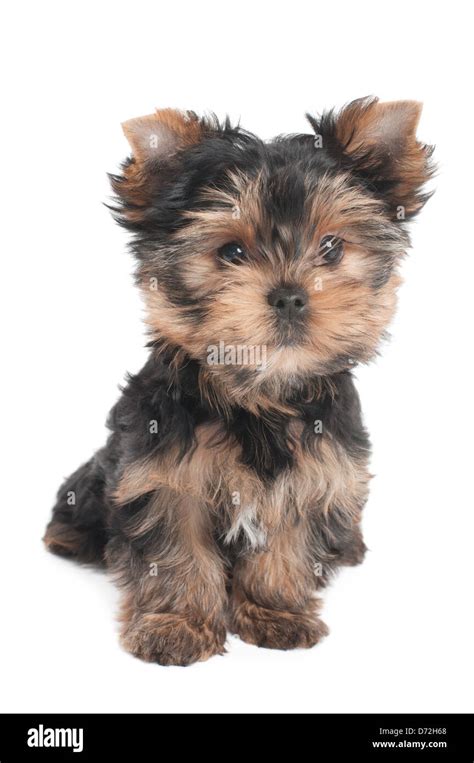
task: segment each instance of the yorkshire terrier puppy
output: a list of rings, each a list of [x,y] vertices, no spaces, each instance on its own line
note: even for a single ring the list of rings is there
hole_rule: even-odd
[[[307,117],[314,133],[281,136],[267,143],[228,121],[167,109],[123,124],[133,154],[111,180],[117,199],[112,209],[117,220],[133,234],[132,250],[137,262],[136,278],[146,306],[151,351],[144,369],[130,377],[107,421],[111,433],[105,446],[68,478],[60,489],[44,541],[51,551],[83,562],[104,564],[123,589],[122,643],[133,655],[165,665],[186,665],[224,652],[227,630],[258,646],[280,649],[312,646],[327,634],[317,594],[339,566],[360,564],[366,552],[359,523],[368,492],[368,441],[351,372],[354,367],[374,357],[395,309],[399,264],[410,242],[406,225],[428,200],[422,186],[432,176],[431,149],[415,139],[421,104],[409,101],[381,103],[376,99],[361,99],[319,118]]]

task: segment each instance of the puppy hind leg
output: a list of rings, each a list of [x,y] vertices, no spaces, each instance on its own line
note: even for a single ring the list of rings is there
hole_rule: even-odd
[[[100,452],[76,470],[63,484],[58,492],[55,506],[43,540],[48,550],[58,555],[71,558],[80,562],[103,565],[104,561],[104,551],[107,540],[106,522],[107,506],[105,494],[105,475],[100,462]]]

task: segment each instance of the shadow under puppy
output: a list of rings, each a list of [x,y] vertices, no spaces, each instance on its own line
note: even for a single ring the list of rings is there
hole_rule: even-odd
[[[373,357],[394,311],[399,277],[396,269],[410,242],[405,225],[421,208],[428,197],[421,189],[432,174],[431,149],[417,141],[415,133],[421,106],[413,101],[380,103],[375,99],[361,99],[317,119],[308,117],[315,134],[281,136],[267,143],[227,121],[166,109],[123,125],[133,153],[111,182],[118,199],[113,214],[133,235],[137,282],[144,298],[151,341],[149,360],[139,374],[130,377],[107,422],[111,432],[107,444],[61,486],[44,541],[51,551],[85,562],[105,563],[123,590],[122,643],[133,655],[163,664],[185,665],[223,652],[227,630],[256,645],[281,649],[314,646],[328,631],[318,614],[320,602],[316,594],[339,565],[361,563],[365,549],[360,530],[361,511],[367,498],[369,444],[350,370]]]

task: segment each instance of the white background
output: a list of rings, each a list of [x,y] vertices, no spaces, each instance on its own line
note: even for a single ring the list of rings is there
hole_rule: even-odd
[[[2,21],[2,144],[0,184],[2,220],[1,322],[3,337],[1,567],[1,711],[284,712],[473,711],[473,622],[472,375],[472,141],[471,32],[466,3],[401,2],[302,3],[258,2],[115,2],[11,2]],[[370,93],[387,100],[413,98],[426,103],[418,136],[437,145],[437,193],[412,227],[414,247],[404,267],[405,280],[391,343],[377,363],[358,372],[359,387],[374,448],[372,489],[363,524],[370,553],[362,567],[344,570],[325,595],[324,616],[332,635],[312,651],[271,652],[230,639],[228,654],[188,668],[168,668],[142,663],[120,650],[115,619],[118,594],[106,577],[47,554],[40,543],[59,482],[105,440],[104,420],[126,371],[138,371],[145,358],[140,301],[132,283],[126,236],[113,222],[102,202],[110,195],[105,172],[115,170],[128,151],[119,123],[167,106],[229,114],[262,136],[306,130],[304,111],[316,112]]]

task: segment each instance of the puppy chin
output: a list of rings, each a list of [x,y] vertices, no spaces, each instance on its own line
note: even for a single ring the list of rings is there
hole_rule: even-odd
[[[296,391],[304,388],[308,380],[315,372],[314,357],[311,363],[300,347],[281,347],[272,350],[268,348],[265,359],[260,363],[252,365],[239,365],[215,366],[211,371],[212,380],[220,387],[220,394],[226,396],[230,402],[242,405],[260,404],[265,405],[282,402]]]
[[[266,378],[280,379],[289,383],[296,383],[302,378],[306,378],[310,375],[324,373],[326,370],[326,366],[317,356],[314,349],[294,340],[289,340],[284,344],[280,344],[268,352],[268,360],[267,365],[262,375]]]

